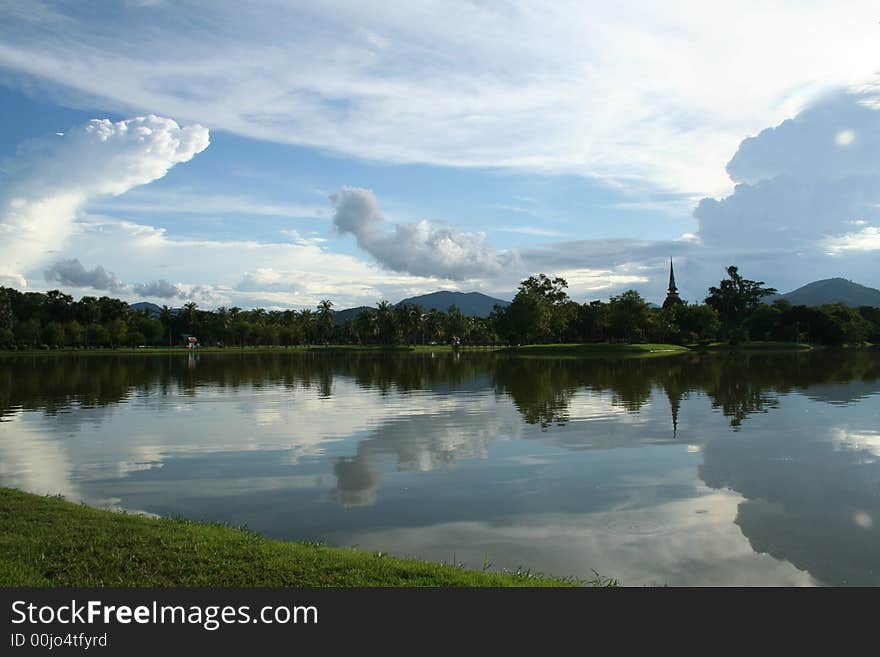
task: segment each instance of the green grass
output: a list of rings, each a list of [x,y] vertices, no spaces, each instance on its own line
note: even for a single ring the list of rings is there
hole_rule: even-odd
[[[622,344],[600,343],[579,344],[549,344],[527,345],[504,348],[502,353],[530,356],[559,356],[585,358],[603,358],[608,357],[641,358],[666,356],[684,353],[689,350],[685,346],[666,344]]]
[[[475,571],[452,565],[392,557],[385,554],[299,542],[273,541],[245,529],[173,518],[156,519],[133,514],[95,509],[53,497],[40,496],[0,487],[0,586],[133,586],[137,587],[200,586],[238,587],[257,586],[325,587],[400,586],[569,586],[578,584],[613,585],[617,582],[597,576],[590,582],[545,577],[521,570],[513,573]]]
[[[704,346],[694,347],[698,349],[714,350],[759,351],[763,350],[774,351],[797,350],[810,350],[814,348],[811,344],[803,343],[776,341],[750,341],[734,345],[724,342],[715,342]]]

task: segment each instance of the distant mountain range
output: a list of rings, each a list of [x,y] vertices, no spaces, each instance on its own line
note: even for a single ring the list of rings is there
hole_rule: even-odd
[[[841,303],[852,307],[867,306],[880,307],[880,290],[864,286],[842,278],[832,278],[812,282],[790,292],[768,299],[768,302],[781,297],[794,305],[816,306],[835,303]]]

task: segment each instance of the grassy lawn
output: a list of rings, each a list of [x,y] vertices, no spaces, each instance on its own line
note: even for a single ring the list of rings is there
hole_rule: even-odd
[[[501,573],[466,570],[456,566],[392,557],[379,553],[267,539],[247,530],[177,519],[160,519],[96,509],[51,497],[40,496],[0,487],[0,586],[217,586],[221,587],[266,586],[320,587],[403,586],[569,586],[575,584],[609,585],[615,582],[598,578],[591,582],[546,578],[526,573]]]
[[[566,356],[582,358],[627,357],[635,357],[640,358],[665,356],[683,353],[689,351],[685,346],[666,344],[626,344],[591,343],[587,344],[549,344],[527,345],[505,348],[501,352],[519,355],[548,356]]]

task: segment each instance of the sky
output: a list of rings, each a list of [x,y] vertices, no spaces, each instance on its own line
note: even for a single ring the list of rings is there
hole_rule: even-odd
[[[0,283],[33,292],[57,288],[74,295],[107,295],[174,306],[193,300],[201,307],[306,308],[328,297],[338,309],[442,290],[479,291],[510,300],[522,278],[540,272],[567,279],[571,297],[582,303],[636,288],[651,302],[663,301],[671,257],[682,297],[698,303],[732,263],[745,275],[787,292],[813,280],[838,276],[880,288],[880,15],[873,3],[789,2],[708,2],[413,2],[139,1],[90,3],[0,0]]]

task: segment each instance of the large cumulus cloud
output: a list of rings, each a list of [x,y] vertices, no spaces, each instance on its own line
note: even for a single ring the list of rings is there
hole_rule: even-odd
[[[353,234],[361,248],[369,253],[383,266],[392,270],[422,276],[461,280],[497,275],[509,264],[516,261],[516,254],[499,252],[485,243],[485,234],[459,231],[448,225],[423,219],[414,223],[388,225],[380,212],[378,202],[371,189],[344,187],[330,197],[335,210],[333,220],[336,230],[341,234]]]
[[[831,95],[796,116],[743,141],[726,168],[731,178],[737,184],[733,194],[720,200],[706,198],[699,203],[694,214],[699,223],[699,236],[708,246],[749,246],[765,249],[779,247],[803,249],[849,233],[862,231],[880,219],[880,160],[876,157],[880,144],[880,112],[872,106],[872,97],[862,94],[841,92]]]
[[[60,248],[72,232],[77,212],[89,201],[98,197],[119,195],[136,186],[146,184],[164,176],[173,165],[189,160],[209,145],[208,129],[198,125],[182,127],[170,119],[151,115],[117,122],[97,118],[64,133],[22,143],[15,156],[2,163],[0,193],[0,275],[11,278],[20,277],[44,259],[46,252]]]

